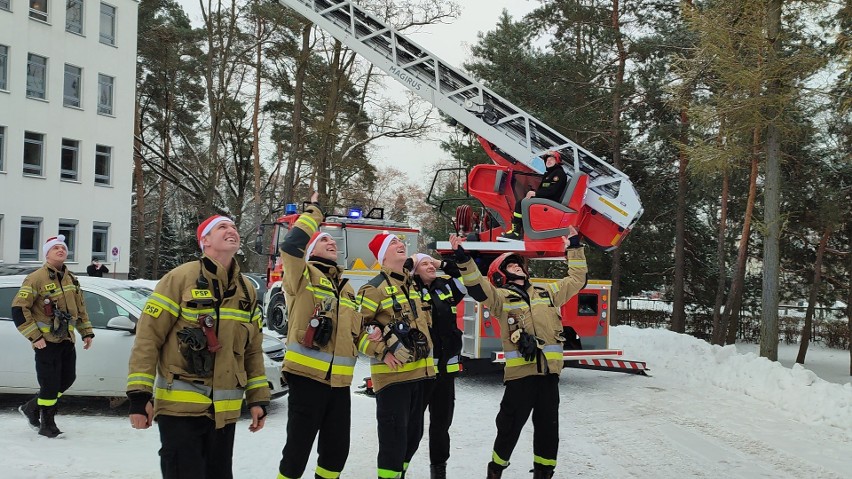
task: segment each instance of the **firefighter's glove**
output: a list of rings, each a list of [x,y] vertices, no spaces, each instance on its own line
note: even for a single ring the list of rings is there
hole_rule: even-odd
[[[332,336],[333,330],[333,324],[331,319],[325,316],[317,317],[319,324],[315,330],[313,341],[317,346],[322,347],[326,346],[329,342]]]
[[[414,260],[410,257],[405,260],[405,261],[403,265],[403,268],[411,273],[413,273],[414,269]]]
[[[386,343],[387,345],[386,354],[389,353],[396,357],[397,360],[404,364],[409,363],[414,361],[414,357],[411,351],[406,347],[403,344],[396,336],[392,336]]]
[[[452,261],[444,261],[441,265],[441,269],[448,275],[454,278],[461,278],[462,274],[456,263]]]
[[[454,258],[456,263],[463,263],[468,261],[471,258],[460,244],[454,252]]]
[[[578,234],[574,236],[572,236],[569,240],[569,244],[567,248],[568,249],[573,249],[578,248],[581,246],[580,235]]]
[[[538,343],[535,337],[524,331],[521,331],[517,343],[519,353],[523,356],[525,361],[534,361],[536,357],[539,348]]]
[[[409,331],[408,338],[414,361],[417,361],[425,358],[429,356],[430,350],[428,339],[424,333],[418,329],[413,328]]]
[[[66,339],[69,337],[69,323],[72,319],[71,315],[66,312],[62,311],[57,308],[54,308],[53,320],[51,326],[51,333],[59,338]]]
[[[387,347],[387,351],[394,355],[401,363],[408,363],[413,361],[414,357],[410,347],[410,342],[409,333],[411,330],[407,323],[400,321],[394,321],[385,326],[383,339],[384,339]]]
[[[197,375],[200,377],[208,377],[212,375],[213,367],[213,354],[207,349],[207,338],[202,329],[189,327],[178,331],[177,336],[179,343],[179,350],[186,361],[189,372]]]

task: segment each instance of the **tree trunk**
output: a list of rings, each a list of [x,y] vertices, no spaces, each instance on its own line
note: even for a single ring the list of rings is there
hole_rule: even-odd
[[[254,97],[252,121],[253,137],[252,145],[254,188],[254,209],[255,221],[260,221],[261,209],[261,163],[259,147],[260,136],[259,127],[260,102],[261,90],[262,60],[262,43],[260,40],[263,33],[263,17],[258,14],[256,33],[257,37],[256,54],[256,64],[255,93]]]
[[[847,328],[848,341],[850,356],[849,374],[852,376],[852,249],[851,247],[847,254],[847,279],[848,283],[847,290],[847,305],[846,310],[848,327]],[[852,224],[847,229],[847,239],[852,235]]]
[[[159,190],[157,204],[157,213],[155,227],[154,241],[152,255],[152,276],[155,280],[160,278],[159,264],[161,245],[161,233],[163,229],[163,225],[165,205],[165,198],[167,194],[166,181],[165,179],[160,179]]]
[[[676,224],[674,276],[673,293],[674,292],[671,330],[678,333],[685,333],[686,327],[685,304],[685,272],[686,268],[685,259],[685,229],[687,182],[687,172],[688,159],[685,150],[681,147],[678,162],[678,189],[676,205]],[[683,108],[680,113],[681,129],[680,142],[685,145],[687,140],[688,116],[687,110]]]
[[[134,142],[134,153],[133,157],[134,165],[134,178],[136,198],[135,210],[136,232],[135,242],[133,250],[135,255],[134,266],[136,270],[136,278],[147,278],[147,266],[146,243],[145,236],[146,232],[145,209],[145,190],[141,151],[142,146],[141,141],[141,116],[138,96],[135,105]]]
[[[310,42],[310,35],[313,25],[310,21],[302,28],[302,42],[294,79],[294,106],[292,126],[292,140],[284,182],[284,188],[283,197],[286,203],[291,203],[295,202],[296,168],[297,160],[301,146],[302,132],[302,116],[304,105],[304,85],[308,62],[311,53]]]
[[[622,92],[627,54],[620,28],[619,0],[613,0],[612,17],[612,24],[618,55],[617,69],[613,85],[611,132],[611,147],[613,164],[615,168],[622,169],[621,144],[621,130]],[[611,275],[612,283],[611,294],[612,304],[616,304],[620,293],[621,252],[618,248],[612,255],[612,262]],[[610,311],[610,321],[613,326],[619,324],[617,306]]]
[[[766,231],[764,236],[762,314],[760,342],[760,356],[776,361],[778,353],[778,303],[779,293],[778,289],[780,256],[779,247],[781,229],[780,200],[780,165],[781,145],[780,130],[776,124],[777,108],[771,107],[767,113],[770,120],[767,130],[766,160],[764,192],[764,220]],[[767,4],[766,17],[767,40],[770,45],[768,56],[770,65],[777,63],[781,45],[779,37],[781,25],[781,12],[782,0],[769,0]],[[780,81],[776,79],[770,79],[766,94],[772,105],[780,93],[781,88]]]
[[[726,327],[721,318],[721,310],[724,303],[727,278],[726,251],[726,234],[729,186],[729,179],[728,170],[726,167],[723,171],[719,227],[717,238],[717,265],[718,269],[717,284],[717,289],[713,313],[713,329],[712,344],[723,345],[725,336]]]
[[[334,206],[328,203],[328,198],[331,170],[331,157],[334,151],[334,125],[338,112],[338,102],[341,79],[343,72],[343,45],[339,40],[335,40],[332,60],[329,65],[329,71],[330,75],[326,108],[322,120],[320,129],[322,136],[321,145],[315,170],[317,189],[319,193],[321,202],[329,207]]]
[[[739,311],[741,306],[744,287],[745,270],[748,257],[748,247],[750,235],[750,229],[756,196],[759,158],[760,130],[756,126],[753,131],[753,146],[751,158],[751,168],[749,182],[749,190],[741,236],[738,251],[737,259],[730,292],[726,302],[723,314],[723,321],[727,328],[725,344],[735,344]]]
[[[813,281],[811,286],[808,304],[800,341],[799,350],[797,357],[796,362],[800,364],[804,364],[811,336],[814,313],[821,281],[821,272],[823,260],[828,241],[831,234],[831,226],[826,226],[817,249],[814,267]]]

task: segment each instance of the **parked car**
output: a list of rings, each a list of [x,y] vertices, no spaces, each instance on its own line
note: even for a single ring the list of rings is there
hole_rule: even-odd
[[[251,273],[244,273],[244,276],[248,278],[250,284],[255,287],[257,293],[257,297],[258,303],[262,311],[264,311],[264,297],[267,289],[266,284],[267,279],[265,274]]]
[[[27,275],[35,271],[41,267],[41,264],[34,263],[28,264],[6,264],[0,263],[0,276],[23,275]]]
[[[77,379],[66,395],[121,397],[125,396],[130,351],[134,341],[136,324],[146,301],[152,290],[129,281],[79,276],[88,314],[94,328],[96,337],[90,350],[83,351],[81,341],[77,341]],[[26,276],[0,276],[0,393],[36,394],[38,389],[34,366],[32,346],[17,330],[11,318],[11,303]],[[285,344],[275,337],[265,334],[263,343],[266,373],[273,397],[283,396],[289,389],[283,379],[280,371],[285,352]]]

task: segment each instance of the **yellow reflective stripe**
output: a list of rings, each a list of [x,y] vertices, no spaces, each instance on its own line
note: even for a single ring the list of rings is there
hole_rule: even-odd
[[[402,472],[403,471],[395,471],[387,469],[378,468],[377,471],[378,478],[385,479],[392,479],[399,478]]]
[[[466,274],[462,276],[462,283],[465,285],[469,285],[479,280],[482,276],[478,270],[474,270],[473,272]]]
[[[367,349],[367,348],[369,344],[369,340],[368,335],[365,334],[361,339],[359,342],[358,347],[359,351],[364,354],[368,354]]]
[[[459,372],[460,370],[460,365],[457,363],[453,364],[450,364],[446,365],[446,372],[448,373]]]
[[[191,391],[173,390],[164,389],[157,387],[155,391],[154,397],[159,400],[162,400],[181,403],[204,404],[211,404],[212,402],[211,398],[207,397],[206,395]]]
[[[169,298],[159,293],[155,292],[151,294],[148,300],[157,304],[168,310],[173,316],[178,317],[181,309],[179,305],[175,302]]]
[[[19,294],[21,292],[30,293],[34,293],[36,292],[32,287],[28,286],[21,286],[19,290]]]
[[[337,472],[328,470],[317,465],[315,472],[315,474],[321,478],[326,479],[335,479],[340,478],[341,472]]]
[[[535,360],[531,361],[527,361],[522,357],[518,358],[506,359],[505,366],[508,367],[515,367],[522,366],[535,363]],[[560,357],[561,359],[561,354]]]
[[[527,303],[523,302],[513,302],[509,303],[504,303],[503,306],[503,311],[507,311],[515,309],[522,309],[527,308]]]
[[[379,306],[379,304],[372,300],[368,298],[362,296],[360,299],[360,306],[365,307],[371,311],[376,312]]]
[[[314,218],[308,214],[301,214],[296,223],[301,223],[307,227],[312,233],[316,231],[318,227],[318,225]]]
[[[510,463],[508,463],[508,459],[503,459],[499,456],[498,456],[496,452],[492,451],[492,461],[501,466],[506,466]]]
[[[276,479],[298,479],[296,478],[291,478],[287,476],[285,476],[279,472],[279,473]]]
[[[217,400],[213,402],[215,412],[240,411],[242,406],[243,399],[242,398],[238,399],[233,399]]]
[[[330,364],[329,362],[308,356],[297,352],[289,348],[285,354],[285,362],[288,361],[318,370],[324,372],[328,371]]]
[[[46,399],[38,398],[36,403],[40,406],[44,406],[48,407],[53,406],[57,403],[58,399]]]
[[[553,282],[549,284],[550,289],[555,293],[558,293],[559,289],[559,285],[557,282]]]
[[[341,298],[340,301],[340,305],[343,306],[350,308],[354,310],[358,308],[355,302],[351,300],[345,298]]]
[[[576,259],[569,259],[568,262],[569,266],[580,267],[585,267],[588,265],[587,264],[586,260]]]
[[[332,375],[353,376],[355,367],[353,366],[336,364],[332,364],[332,368],[331,371]]]
[[[434,360],[431,356],[414,362],[408,363],[402,365],[395,370],[392,369],[383,362],[376,362],[371,365],[371,373],[378,374],[395,373],[412,371],[418,369],[430,367],[435,367]]]
[[[439,292],[438,297],[440,300],[444,300],[451,297],[453,295],[450,293],[440,293]]]
[[[534,463],[541,464],[547,466],[551,466],[555,467],[557,463],[556,459],[547,459],[540,456],[534,455]]]
[[[246,390],[250,390],[262,387],[268,386],[268,381],[266,376],[262,375],[257,377],[251,378],[247,381]]]
[[[540,298],[536,299],[532,299],[531,305],[538,305],[542,304],[547,305],[549,306],[551,303],[550,299]]]
[[[561,352],[545,352],[544,355],[547,360],[562,360],[563,358],[563,353]]]
[[[38,326],[34,323],[30,323],[30,325],[28,326],[23,330],[20,332],[24,335],[28,335],[38,329]]]
[[[132,384],[136,384],[145,386],[149,386],[153,387],[154,383],[155,376],[150,374],[142,373],[130,373],[128,376],[128,386]]]

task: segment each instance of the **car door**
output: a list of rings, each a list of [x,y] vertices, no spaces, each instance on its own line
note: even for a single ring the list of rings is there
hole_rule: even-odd
[[[84,350],[82,341],[76,342],[77,362],[77,378],[71,389],[77,395],[123,396],[126,389],[127,375],[129,358],[135,335],[129,332],[107,329],[107,322],[115,316],[126,316],[135,321],[137,319],[116,301],[108,291],[92,290],[83,285],[86,308],[93,326],[95,337],[89,350]]]
[[[0,391],[8,393],[38,391],[38,384],[35,373],[34,352],[30,342],[20,334],[11,318],[11,304],[20,287],[20,281],[15,285],[0,285]]]

